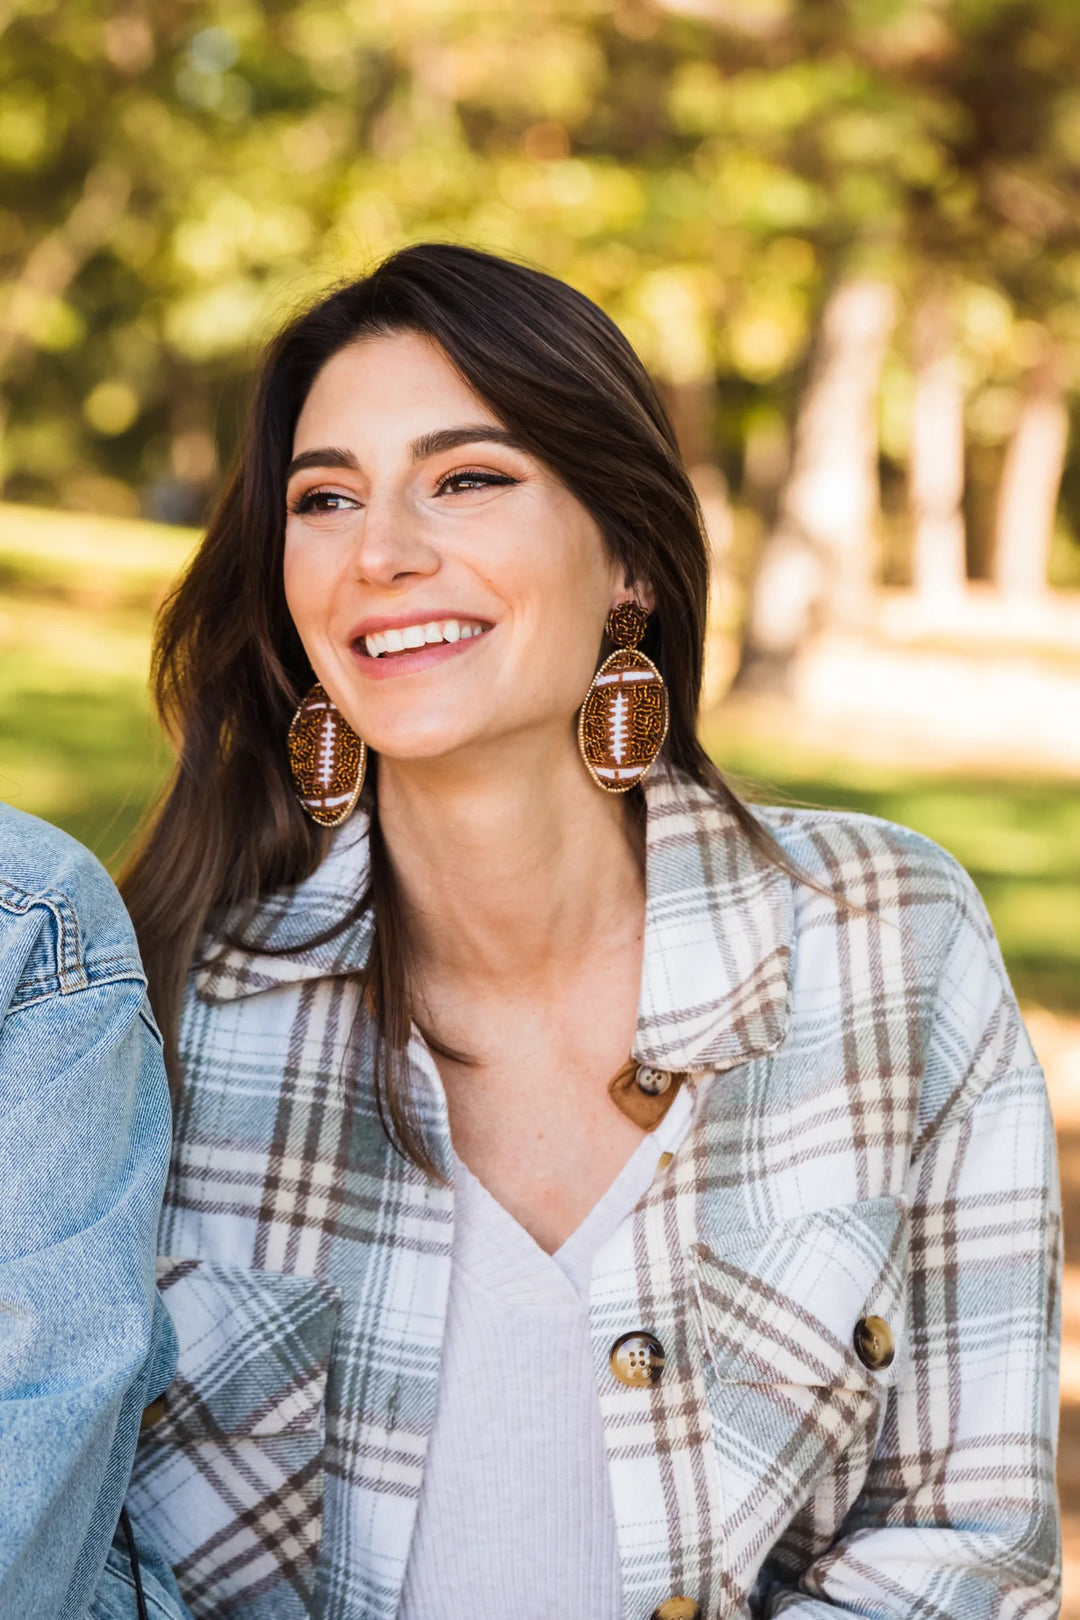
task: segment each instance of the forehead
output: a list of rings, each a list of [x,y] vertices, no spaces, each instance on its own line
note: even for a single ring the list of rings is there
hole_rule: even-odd
[[[294,453],[326,443],[355,446],[358,440],[409,441],[434,430],[465,421],[497,425],[498,419],[469,386],[436,343],[422,334],[403,332],[362,338],[335,353],[317,375],[301,410],[294,435]]]

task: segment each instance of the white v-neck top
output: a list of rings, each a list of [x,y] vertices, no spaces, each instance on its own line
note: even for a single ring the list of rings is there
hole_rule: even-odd
[[[587,1613],[590,1620],[621,1620],[622,1590],[616,1530],[598,1403],[588,1313],[588,1295],[594,1254],[631,1214],[655,1175],[661,1154],[675,1151],[691,1122],[692,1098],[685,1085],[658,1127],[645,1137],[600,1201],[556,1253],[549,1256],[456,1158],[452,1276],[437,1405],[398,1620],[475,1620],[476,1614],[511,1615],[523,1620]]]

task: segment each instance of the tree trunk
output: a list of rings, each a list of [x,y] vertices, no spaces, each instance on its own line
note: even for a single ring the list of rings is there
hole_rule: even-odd
[[[962,594],[966,583],[966,557],[963,507],[965,449],[963,388],[952,344],[951,324],[941,295],[931,294],[917,312],[915,324],[915,380],[909,472],[909,495],[913,519],[912,571],[914,588],[927,602],[955,599]]]
[[[877,458],[877,395],[885,353],[895,318],[896,297],[890,284],[870,279],[854,279],[841,283],[827,302],[796,424],[791,468],[782,493],[776,524],[764,544],[751,594],[737,686],[746,689],[785,690],[790,684],[794,661],[814,631],[822,625],[856,626],[864,620],[873,581],[874,563],[873,535],[878,501]]]
[[[709,609],[701,703],[707,710],[719,701],[731,678],[731,641],[729,616],[733,591],[731,572],[731,552],[734,533],[734,522],[726,479],[719,468],[709,462],[690,467],[691,478],[700,503],[709,545]]]
[[[665,383],[660,385],[660,393],[674,428],[683,460],[690,469],[709,463],[714,453],[714,423],[717,401],[717,389],[715,379],[711,377],[680,383]]]
[[[1046,355],[1030,372],[1019,417],[1006,453],[997,506],[992,573],[993,582],[1002,593],[1011,597],[1033,598],[1046,590],[1048,565],[1059,490],[1064,467],[1068,432],[1068,415],[1055,355],[1048,345]]]
[[[61,297],[90,257],[105,243],[127,205],[131,190],[128,174],[108,164],[98,164],[89,172],[79,198],[66,220],[34,245],[12,287],[0,325],[0,382],[4,379],[32,342],[33,323],[43,301]],[[0,393],[0,440],[4,434],[7,418],[7,401]]]

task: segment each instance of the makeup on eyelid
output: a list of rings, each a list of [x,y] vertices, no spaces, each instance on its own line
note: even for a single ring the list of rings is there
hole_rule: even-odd
[[[437,481],[435,492],[437,498],[444,495],[452,484],[483,488],[508,487],[520,483],[520,479],[507,474],[479,468],[464,468],[447,474]],[[320,498],[360,504],[357,496],[346,490],[318,486],[304,492],[287,503],[287,509],[290,516],[314,515],[342,509],[331,507],[319,507],[316,503]]]

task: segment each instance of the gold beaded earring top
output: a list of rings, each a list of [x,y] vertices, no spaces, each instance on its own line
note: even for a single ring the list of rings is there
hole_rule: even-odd
[[[611,610],[606,623],[606,634],[618,647],[636,648],[644,636],[647,627],[648,617],[646,611],[635,601],[629,600],[619,604]]]
[[[660,672],[652,661],[637,649],[647,627],[648,613],[633,600],[618,604],[609,614],[605,630],[617,647],[596,673],[579,713],[578,744],[584,762],[595,784],[608,793],[625,793],[639,783],[654,764],[667,734],[669,713],[668,695]]]

